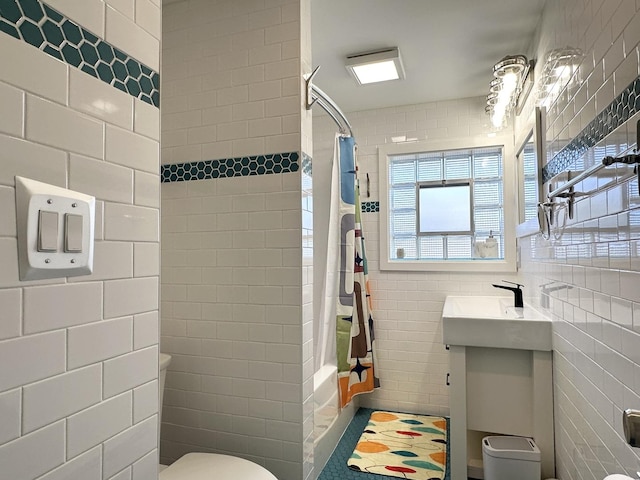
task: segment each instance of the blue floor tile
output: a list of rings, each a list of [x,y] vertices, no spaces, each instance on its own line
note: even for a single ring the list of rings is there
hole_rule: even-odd
[[[353,451],[374,409],[360,408],[355,415],[339,442],[323,470],[317,480],[398,480],[398,477],[358,472],[348,468],[347,462]],[[449,455],[447,455],[445,480],[450,480],[450,464]],[[447,418],[447,451],[449,451],[449,423]]]

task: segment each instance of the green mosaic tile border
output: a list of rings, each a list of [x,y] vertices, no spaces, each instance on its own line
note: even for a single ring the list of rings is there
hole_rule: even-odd
[[[640,75],[601,112],[573,139],[552,158],[542,169],[543,182],[546,183],[556,175],[567,170],[591,148],[625,122],[640,111]]]
[[[380,209],[379,201],[364,201],[366,202],[361,202],[361,209],[362,213],[377,213],[381,210]]]
[[[32,45],[53,57],[75,67],[92,76],[124,92],[149,104],[159,107],[160,98],[159,91],[160,81],[158,73],[90,32],[39,0],[0,0],[0,31]]]
[[[283,153],[201,161],[176,164],[166,164],[161,166],[161,182],[165,183],[248,176],[297,172],[300,168],[299,156],[298,152]]]

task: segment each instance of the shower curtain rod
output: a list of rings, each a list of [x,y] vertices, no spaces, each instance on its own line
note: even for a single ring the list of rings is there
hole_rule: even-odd
[[[319,88],[313,85],[312,81],[320,66],[317,66],[314,70],[308,77],[304,79],[306,83],[306,109],[309,111],[316,102],[334,121],[338,126],[340,133],[353,137],[353,134],[351,125],[342,111],[330,97]]]

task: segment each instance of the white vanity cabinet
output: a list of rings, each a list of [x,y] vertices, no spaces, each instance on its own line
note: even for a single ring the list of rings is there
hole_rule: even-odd
[[[450,457],[451,479],[482,478],[482,454],[481,441],[484,436],[497,434],[533,437],[541,452],[542,479],[555,475],[554,445],[551,321],[526,305],[523,309],[514,310],[511,306],[513,299],[497,297],[458,297],[447,297],[443,311],[443,342],[450,345]]]

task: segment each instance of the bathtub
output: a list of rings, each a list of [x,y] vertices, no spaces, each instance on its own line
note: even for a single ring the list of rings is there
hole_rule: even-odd
[[[320,441],[330,428],[337,417],[339,413],[339,408],[337,378],[337,367],[330,365],[325,365],[318,370],[314,375],[314,436],[315,442]]]
[[[356,409],[353,402],[340,411],[337,381],[337,367],[329,365],[324,365],[314,375],[314,470],[317,477],[328,460],[354,415]]]

